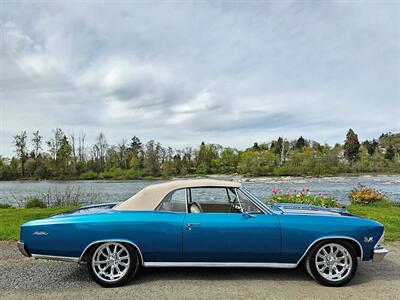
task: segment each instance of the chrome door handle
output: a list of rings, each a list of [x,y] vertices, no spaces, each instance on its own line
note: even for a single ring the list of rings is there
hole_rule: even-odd
[[[202,224],[200,223],[187,223],[187,226],[190,231],[192,228],[192,227],[199,226]]]

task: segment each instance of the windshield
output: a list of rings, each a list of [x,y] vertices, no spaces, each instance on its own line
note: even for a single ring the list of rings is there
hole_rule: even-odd
[[[275,207],[272,207],[268,205],[263,201],[259,198],[249,191],[242,188],[240,190],[249,197],[260,206],[264,207],[266,209],[271,212],[276,212],[276,211]],[[281,212],[281,210],[278,211]]]

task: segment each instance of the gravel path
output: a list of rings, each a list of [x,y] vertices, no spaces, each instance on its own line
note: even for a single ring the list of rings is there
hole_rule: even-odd
[[[130,284],[121,288],[107,289],[101,288],[90,279],[86,269],[86,265],[32,259],[21,257],[14,243],[0,242],[0,299],[101,299],[242,299],[314,299],[318,298],[339,299],[349,298],[356,299],[366,298],[377,299],[399,299],[400,291],[400,242],[386,244],[390,252],[382,263],[362,263],[355,277],[348,286],[340,288],[331,288],[320,286],[312,280],[302,268],[291,270],[274,269],[188,268],[150,268],[142,270]]]

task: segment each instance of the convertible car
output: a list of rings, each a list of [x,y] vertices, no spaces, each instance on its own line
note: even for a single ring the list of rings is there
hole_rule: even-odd
[[[329,209],[306,205],[281,204],[267,205],[237,182],[203,179],[199,180],[178,180],[148,186],[124,202],[89,206],[38,220],[31,221],[22,225],[18,247],[24,256],[87,264],[88,271],[95,282],[104,287],[120,286],[130,281],[141,267],[252,267],[295,268],[303,263],[310,276],[323,285],[340,286],[349,282],[356,272],[359,261],[381,261],[388,251],[382,247],[384,226],[374,221],[354,216],[344,209]]]

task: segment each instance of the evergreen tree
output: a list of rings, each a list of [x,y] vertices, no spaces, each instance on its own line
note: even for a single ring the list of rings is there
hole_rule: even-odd
[[[390,146],[386,149],[385,156],[384,154],[385,159],[392,160],[394,159],[395,155],[395,150],[393,146],[392,145],[388,145]]]
[[[344,154],[347,159],[351,162],[352,162],[358,159],[360,145],[357,134],[350,128],[347,133],[345,142],[344,147]]]
[[[300,150],[304,148],[306,146],[306,142],[305,140],[301,135],[300,138],[296,141],[295,148]]]

